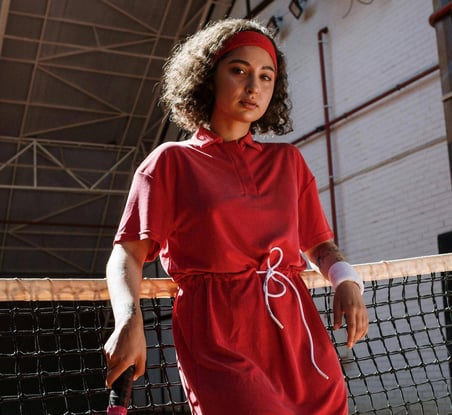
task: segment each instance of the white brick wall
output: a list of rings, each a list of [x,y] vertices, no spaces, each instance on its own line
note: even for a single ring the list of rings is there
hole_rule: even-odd
[[[332,135],[334,167],[335,171],[339,244],[351,262],[358,263],[432,254],[437,253],[437,234],[452,230],[452,199],[439,71],[430,75],[333,127]],[[283,16],[283,24],[278,40],[287,57],[289,71],[291,96],[293,103],[294,132],[282,138],[266,137],[262,139],[293,141],[324,123],[317,32],[327,26],[330,32],[323,38],[328,42],[324,44],[331,120],[438,63],[435,30],[428,24],[428,18],[433,11],[432,2],[428,0],[376,0],[369,5],[347,0],[309,1],[305,15],[298,21],[288,11],[289,0],[277,0],[262,12],[258,19],[266,23],[272,15]],[[299,145],[300,149],[317,178],[326,213],[331,216],[325,136],[322,132]],[[243,16],[246,12],[243,1],[238,1],[232,16]]]

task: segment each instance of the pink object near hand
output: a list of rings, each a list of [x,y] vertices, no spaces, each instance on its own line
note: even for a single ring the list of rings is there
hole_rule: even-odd
[[[108,406],[107,411],[107,415],[126,415],[127,413],[127,408],[120,406],[112,405],[114,406]]]

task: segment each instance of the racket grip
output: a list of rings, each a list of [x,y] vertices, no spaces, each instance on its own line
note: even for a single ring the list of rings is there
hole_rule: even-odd
[[[129,404],[130,400],[133,382],[134,366],[131,366],[119,376],[113,383],[112,388],[109,395],[109,405],[107,409],[107,415],[123,415],[127,414],[127,408]]]

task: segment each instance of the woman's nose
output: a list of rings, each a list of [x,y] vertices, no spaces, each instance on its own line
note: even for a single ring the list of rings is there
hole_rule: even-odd
[[[256,79],[253,77],[249,77],[246,87],[247,92],[251,94],[257,92],[258,88],[258,85]]]

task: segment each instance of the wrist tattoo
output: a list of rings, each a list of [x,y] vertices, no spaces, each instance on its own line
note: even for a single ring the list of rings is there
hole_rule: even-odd
[[[325,259],[325,258],[334,256],[335,261],[344,261],[344,257],[337,246],[334,244],[325,244],[320,246],[319,247],[316,253],[316,264],[320,269],[322,265],[322,264]]]

